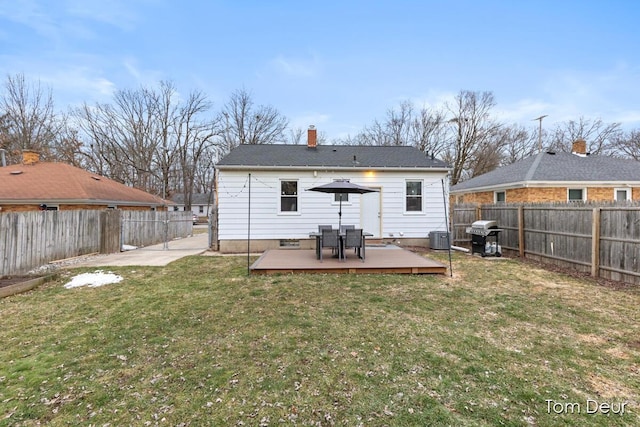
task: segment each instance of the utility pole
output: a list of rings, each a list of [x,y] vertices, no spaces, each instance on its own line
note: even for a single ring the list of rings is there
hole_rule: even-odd
[[[539,127],[538,144],[539,152],[543,151],[542,150],[542,120],[546,117],[548,117],[548,115],[543,115],[539,117],[532,120],[533,121],[539,120]]]

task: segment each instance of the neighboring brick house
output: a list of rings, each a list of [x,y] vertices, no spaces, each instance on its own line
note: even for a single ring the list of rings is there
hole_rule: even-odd
[[[590,155],[586,150],[586,141],[578,140],[573,143],[572,153],[558,152],[543,152],[460,183],[451,188],[452,203],[467,203],[490,204],[502,202],[511,203],[560,202],[583,201],[640,201],[640,162],[634,160],[613,158],[608,156]]]
[[[138,189],[132,188],[107,178],[64,163],[40,162],[38,152],[23,151],[23,160],[22,164],[0,167],[0,213],[20,211],[47,210],[98,209],[117,208],[127,210],[165,210],[168,202],[158,197]]]

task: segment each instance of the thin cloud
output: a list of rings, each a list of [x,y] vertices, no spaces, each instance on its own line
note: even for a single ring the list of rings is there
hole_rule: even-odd
[[[67,0],[67,13],[71,16],[89,21],[106,23],[106,24],[126,30],[134,28],[139,18],[135,10],[139,10],[139,6],[134,8],[131,1],[124,1],[112,0],[108,1],[100,0]],[[146,7],[151,7],[151,2],[144,2]]]
[[[312,77],[318,75],[321,67],[320,61],[315,56],[310,59],[294,58],[287,58],[282,55],[279,55],[270,61],[270,63],[273,69],[280,73],[290,77]]]
[[[128,57],[123,60],[122,64],[125,71],[140,85],[145,86],[154,85],[163,80],[163,76],[161,72],[153,70],[145,69],[140,69],[137,58]]]
[[[12,1],[6,1],[0,4],[0,16],[9,21],[20,24],[32,29],[39,35],[52,39],[56,39],[60,37],[59,25],[56,23],[55,19],[44,11],[35,0],[16,0]]]

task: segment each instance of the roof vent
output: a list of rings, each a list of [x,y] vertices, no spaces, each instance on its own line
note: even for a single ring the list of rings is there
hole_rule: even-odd
[[[11,171],[10,174],[13,175],[19,175],[23,173],[23,171],[19,170],[13,170],[15,171]]]
[[[97,181],[99,181],[102,179],[99,177],[95,176],[91,176],[91,178]]]
[[[557,154],[553,151],[547,151],[546,154],[553,155]]]

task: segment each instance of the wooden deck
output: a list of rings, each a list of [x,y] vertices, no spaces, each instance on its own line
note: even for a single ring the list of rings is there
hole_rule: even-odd
[[[375,274],[445,274],[447,269],[445,265],[404,249],[396,247],[367,247],[365,261],[360,260],[352,251],[347,252],[347,260],[341,261],[332,257],[330,251],[325,249],[322,262],[316,258],[315,250],[289,249],[273,249],[265,251],[253,264],[250,268],[252,274],[310,273]]]

